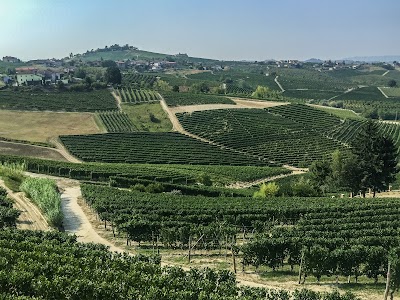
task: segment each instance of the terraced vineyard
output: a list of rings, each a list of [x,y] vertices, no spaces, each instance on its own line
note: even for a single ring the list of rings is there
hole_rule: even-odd
[[[176,164],[203,164],[226,165],[267,165],[267,163],[256,158],[217,147],[188,137],[178,133],[153,133],[140,132],[136,133],[115,133],[88,135],[62,136],[60,138],[63,143],[71,153],[85,161],[97,162],[132,163]]]
[[[307,166],[313,161],[319,159],[331,153],[336,149],[345,149],[342,144],[323,135],[318,129],[324,126],[329,126],[330,122],[339,125],[341,120],[335,118],[327,119],[325,125],[316,123],[309,127],[301,123],[264,110],[250,109],[238,109],[236,110],[219,110],[194,112],[190,114],[176,114],[180,122],[187,131],[225,146],[281,164],[289,164],[297,166]],[[330,117],[329,114],[316,110],[315,113]],[[293,110],[296,111],[296,105]]]
[[[155,76],[146,74],[136,73],[127,73],[122,75],[122,84],[126,86],[132,86],[136,88],[148,88],[152,87],[154,83],[157,79]]]
[[[19,110],[26,110],[33,111],[37,110],[42,111],[64,111],[73,112],[77,111],[82,112],[89,112],[102,111],[117,110],[117,105],[115,100],[108,90],[96,90],[98,91],[84,92],[34,92],[36,93],[19,91],[0,91],[0,109]]]
[[[396,88],[382,88],[383,92],[389,97],[400,97],[400,88],[398,87]]]
[[[133,132],[137,131],[137,129],[129,118],[127,114],[119,111],[111,111],[113,112],[108,112],[98,113],[98,115],[100,119],[104,125],[108,133],[109,132]]]
[[[233,84],[226,84],[226,92],[227,94],[238,95],[250,96],[254,91],[254,89],[247,87],[240,87]]]
[[[144,103],[161,100],[159,99],[158,93],[150,90],[146,90],[142,89],[140,90],[129,88],[120,88],[122,89],[117,89],[117,93],[120,97],[122,102],[127,103]]]
[[[377,87],[365,87],[361,88],[355,89],[354,90],[347,93],[341,95],[334,99],[337,100],[361,100],[366,102],[371,101],[383,101],[387,99],[379,90]]]
[[[218,96],[202,94],[182,93],[177,93],[171,92],[169,93],[164,93],[162,94],[167,104],[172,107],[177,106],[195,105],[206,104],[236,104],[228,98],[222,96]]]

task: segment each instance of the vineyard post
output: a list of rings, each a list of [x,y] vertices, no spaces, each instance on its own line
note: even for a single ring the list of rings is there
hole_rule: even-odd
[[[152,230],[152,242],[153,256],[155,252],[155,250],[154,237],[154,233]]]
[[[234,271],[235,275],[237,273],[236,262],[235,256],[234,243],[233,245],[234,240],[232,240],[231,247],[232,256],[233,264]]]
[[[389,292],[390,284],[391,274],[391,270],[390,272],[391,267],[390,258],[388,261],[388,268],[386,284],[385,292],[384,296],[384,300],[388,300],[387,299]]]
[[[298,284],[301,284],[302,268],[303,266],[304,254],[304,250],[302,250],[302,253],[300,263],[299,270],[299,274],[298,278],[299,276]]]
[[[157,234],[156,238],[156,242],[157,254],[159,254],[159,248],[158,244],[159,240],[159,236]]]
[[[225,262],[227,260],[228,250],[228,235],[226,235],[225,238],[225,251],[226,249],[225,254]]]
[[[189,247],[188,252],[188,260],[190,264],[191,256],[191,234],[189,237],[188,247],[189,245],[188,249]]]

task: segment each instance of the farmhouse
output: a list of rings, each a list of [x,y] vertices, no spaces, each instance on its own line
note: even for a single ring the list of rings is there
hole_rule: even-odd
[[[27,86],[36,85],[41,85],[42,83],[42,77],[38,75],[34,74],[18,74],[17,76],[16,74],[17,81],[17,85],[19,86],[23,86],[23,85]]]
[[[26,67],[23,67],[19,68],[15,68],[16,73],[19,74],[34,74],[36,75],[38,71],[38,69],[36,68]]]

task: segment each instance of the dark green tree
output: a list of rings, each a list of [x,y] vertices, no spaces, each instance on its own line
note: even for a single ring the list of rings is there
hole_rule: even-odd
[[[106,69],[105,78],[107,83],[116,84],[121,84],[122,78],[121,72],[120,72],[119,68],[115,66],[111,66]]]
[[[397,82],[394,80],[389,80],[388,85],[388,87],[396,87],[397,86]]]
[[[355,140],[353,144],[352,152],[356,156],[358,164],[358,170],[356,170],[356,174],[360,180],[359,184],[360,190],[364,197],[367,190],[372,189],[374,196],[377,191],[387,189],[390,183],[394,181],[395,176],[397,172],[397,150],[392,140],[379,134],[377,124],[369,120],[364,126]]]

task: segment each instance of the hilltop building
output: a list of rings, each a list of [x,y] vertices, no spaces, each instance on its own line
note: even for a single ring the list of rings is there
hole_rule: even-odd
[[[21,61],[21,60],[15,57],[10,56],[6,56],[1,59],[5,62],[12,63],[17,63]]]

